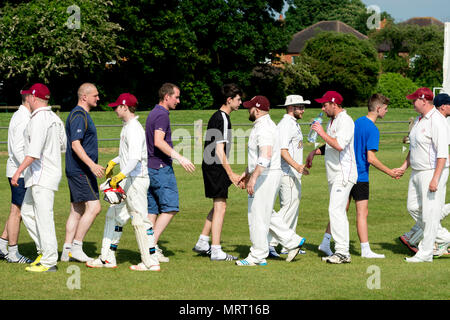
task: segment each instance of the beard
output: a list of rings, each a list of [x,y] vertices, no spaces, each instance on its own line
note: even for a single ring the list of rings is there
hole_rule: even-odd
[[[256,118],[254,114],[249,114],[249,120],[253,122],[257,119]]]

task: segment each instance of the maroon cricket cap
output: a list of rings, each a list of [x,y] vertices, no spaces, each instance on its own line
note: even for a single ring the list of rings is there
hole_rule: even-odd
[[[129,107],[136,107],[138,103],[137,98],[133,95],[129,93],[121,93],[115,102],[108,104],[109,107],[115,107],[121,105],[125,105]]]
[[[405,97],[409,100],[424,99],[431,101],[432,101],[434,97],[433,93],[429,88],[424,87],[417,89],[414,93],[410,94]]]
[[[322,98],[316,99],[315,100],[316,102],[321,103],[331,102],[341,105],[344,99],[343,98],[338,92],[334,91],[327,91],[323,96]]]
[[[251,109],[249,108],[255,107],[261,110],[265,111],[269,111],[270,109],[270,103],[268,99],[264,96],[256,96],[251,99],[251,100],[244,102],[243,103],[244,108]]]
[[[28,90],[22,90],[21,89],[20,94],[24,95],[25,94],[29,94],[41,99],[45,100],[49,100],[50,98],[50,92],[48,88],[48,87],[43,84],[39,83],[35,83],[37,84],[33,84]]]

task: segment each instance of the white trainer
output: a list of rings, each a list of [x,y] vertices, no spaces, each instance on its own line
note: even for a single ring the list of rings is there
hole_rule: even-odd
[[[86,262],[86,266],[92,268],[117,268],[117,265],[115,259],[111,263],[110,261],[102,260],[99,256],[99,258],[92,260]]]
[[[89,257],[81,250],[73,250],[68,253],[69,257],[79,262],[87,262],[95,259]]]
[[[142,262],[137,265],[132,265],[129,267],[131,270],[138,271],[160,271],[160,265],[153,265],[148,268]]]

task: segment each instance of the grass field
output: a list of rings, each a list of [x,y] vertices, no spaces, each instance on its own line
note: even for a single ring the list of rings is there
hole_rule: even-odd
[[[58,263],[59,272],[46,274],[30,274],[24,270],[24,266],[0,262],[1,300],[46,299],[78,300],[85,299],[182,300],[251,300],[346,299],[376,300],[391,299],[432,299],[447,300],[450,296],[448,277],[450,259],[442,258],[426,264],[407,264],[402,260],[411,253],[396,239],[414,224],[405,208],[409,172],[398,182],[372,168],[370,173],[371,185],[371,200],[369,204],[369,238],[373,251],[386,254],[386,259],[376,260],[362,259],[355,224],[355,211],[353,203],[349,211],[352,263],[345,265],[330,265],[322,262],[317,249],[328,221],[328,195],[323,158],[317,157],[310,175],[302,178],[302,197],[297,232],[306,239],[306,255],[299,255],[292,263],[270,259],[267,267],[237,268],[233,262],[212,262],[207,258],[198,256],[191,250],[197,240],[205,218],[211,206],[211,201],[205,198],[200,167],[192,174],[185,173],[178,165],[174,167],[180,194],[180,211],[160,239],[160,245],[171,262],[161,265],[161,273],[137,273],[129,270],[127,266],[139,262],[140,258],[131,224],[126,225],[117,254],[119,267],[113,270],[89,269],[80,263]],[[247,197],[245,192],[232,187],[221,241],[225,251],[243,258],[247,256],[250,245],[247,216]],[[400,166],[406,155],[402,139],[405,134],[381,135],[379,159],[391,167]],[[60,252],[64,239],[66,221],[70,207],[67,180],[63,177],[55,201],[55,222]],[[102,200],[103,209],[85,239],[84,248],[88,255],[97,256],[100,252],[104,221],[107,204]],[[192,123],[199,118],[206,122],[213,111],[175,111],[171,113],[172,123]],[[0,204],[0,228],[2,228],[9,212],[10,192],[6,177],[0,185],[2,197]],[[21,253],[35,258],[35,246],[22,224],[19,245]],[[118,141],[100,143],[100,163],[105,163],[117,153]],[[112,112],[92,112],[95,124],[120,124]],[[415,116],[415,111],[391,109],[385,121],[400,121]],[[117,138],[121,128],[99,128],[99,138]],[[380,131],[408,131],[408,124],[379,124]],[[233,123],[248,124],[248,113],[243,109],[230,115]],[[6,145],[0,145],[0,172],[5,172]],[[363,107],[348,110],[354,120],[366,112]],[[12,114],[0,114],[0,126],[7,126]],[[307,110],[304,123],[317,116],[318,109]],[[272,118],[278,122],[283,114],[283,110],[272,110]],[[232,164],[233,169],[240,174],[245,168],[245,164]],[[379,289],[371,287],[375,275],[381,282]],[[79,289],[70,287],[75,276],[79,279]],[[6,130],[0,130],[0,141],[6,141]],[[314,147],[307,143],[305,147],[305,156]],[[142,112],[140,119],[143,124],[148,112]],[[307,135],[309,127],[302,126],[303,134]],[[443,225],[449,229],[449,219]],[[192,132],[193,127],[187,127],[188,132]],[[65,119],[67,113],[60,116]]]

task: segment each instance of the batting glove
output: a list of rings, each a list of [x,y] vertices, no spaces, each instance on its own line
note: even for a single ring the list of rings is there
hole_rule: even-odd
[[[110,182],[110,186],[114,189],[116,189],[117,188],[117,184],[125,178],[127,177],[121,172],[120,173],[112,177]]]
[[[110,160],[107,165],[106,169],[105,174],[106,179],[111,178],[113,174],[113,169],[116,165],[116,163],[114,161]]]

